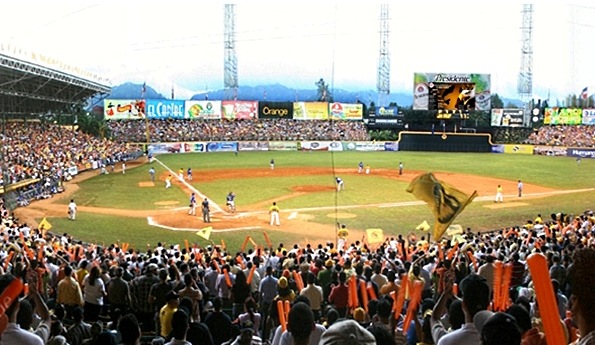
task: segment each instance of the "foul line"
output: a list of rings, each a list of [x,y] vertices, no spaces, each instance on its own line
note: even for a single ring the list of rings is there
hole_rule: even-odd
[[[184,180],[183,177],[181,180],[179,177],[175,172],[156,158],[152,158],[172,174],[172,175],[177,177],[180,182],[184,184],[184,185],[198,196],[203,201],[206,197],[209,201],[209,204],[213,206],[215,212],[224,212],[222,208],[217,204],[215,202],[208,198],[203,194],[191,185]],[[198,201],[196,202],[200,204]]]

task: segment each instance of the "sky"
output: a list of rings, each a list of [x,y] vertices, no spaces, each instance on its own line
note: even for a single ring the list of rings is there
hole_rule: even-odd
[[[174,86],[177,98],[189,98],[198,91],[223,89],[224,61],[224,1],[187,1],[41,0],[21,0],[2,3],[2,11],[6,14],[0,22],[0,42],[48,56],[108,78],[113,87],[124,82],[146,83],[166,96]],[[316,89],[314,82],[322,77],[333,88],[355,91],[376,90],[380,35],[380,1],[273,1],[241,0],[236,3],[236,47],[239,86],[254,86],[278,83],[291,88]],[[389,1],[390,33],[391,93],[412,93],[414,72],[469,73],[491,73],[492,93],[516,99],[521,53],[522,1]],[[579,94],[584,87],[595,93],[595,65],[593,61],[595,26],[590,20],[595,14],[595,5],[587,0],[565,1],[537,1],[533,1],[533,92],[535,98],[562,98],[569,94]]]

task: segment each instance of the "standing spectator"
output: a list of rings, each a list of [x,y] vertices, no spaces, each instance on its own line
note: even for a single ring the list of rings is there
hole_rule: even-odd
[[[118,325],[118,330],[121,336],[121,345],[139,345],[141,336],[141,331],[139,323],[134,314],[128,314],[123,316]]]
[[[110,312],[113,313],[116,309],[120,310],[122,314],[127,314],[129,310],[131,302],[130,293],[130,288],[128,282],[123,279],[124,269],[121,267],[117,267],[115,270],[114,278],[109,281],[107,292],[108,299],[110,303]]]
[[[595,250],[591,248],[586,248],[575,251],[573,255],[573,263],[568,269],[567,285],[569,284],[571,295],[570,295],[572,315],[579,329],[580,339],[577,345],[590,345],[595,343],[595,308],[592,307],[595,305],[595,294],[593,294],[592,289],[595,284],[595,275],[592,273],[595,260]]]
[[[100,272],[99,267],[93,266],[89,274],[85,278],[83,282],[84,300],[84,317],[86,321],[93,322],[98,320],[103,304],[103,298],[107,295],[105,289],[104,283],[100,276]]]
[[[91,338],[91,331],[92,325],[83,321],[83,309],[79,307],[74,309],[73,314],[72,314],[74,322],[68,329],[67,334],[67,339],[70,345],[81,345],[84,340]]]
[[[487,285],[489,286],[490,296],[491,296],[494,288],[493,284],[495,267],[493,261],[494,263],[494,257],[490,254],[486,254],[485,259],[486,263],[479,267],[478,272],[479,275],[483,277],[486,281]]]
[[[315,284],[316,279],[313,273],[308,272],[307,277],[307,286],[300,291],[300,295],[304,295],[309,299],[310,303],[310,307],[312,312],[314,316],[314,320],[317,321],[320,319],[323,300],[323,292],[321,287]]]
[[[189,315],[192,321],[200,321],[199,305],[201,300],[203,299],[202,291],[196,288],[196,284],[189,272],[184,275],[184,283],[185,287],[179,291],[180,298],[188,297],[192,302],[192,309]]]
[[[321,286],[323,290],[323,295],[324,301],[327,301],[330,293],[331,289],[330,283],[332,278],[333,266],[334,263],[332,259],[328,259],[325,263],[325,269],[318,272],[317,278],[319,286]]]
[[[232,322],[229,316],[221,311],[222,305],[222,300],[220,297],[216,297],[213,301],[213,305],[214,311],[210,312],[206,317],[204,322],[210,330],[213,340],[216,345],[219,345],[228,340],[231,339],[232,335],[231,331],[232,329]]]
[[[231,296],[230,296],[232,303],[232,319],[237,319],[244,308],[245,301],[251,296],[250,290],[250,286],[246,280],[246,276],[244,272],[239,269],[236,275],[235,274],[235,279],[231,288]]]
[[[148,299],[153,306],[154,314],[153,319],[155,323],[155,328],[158,334],[160,333],[160,327],[161,323],[160,318],[160,313],[162,309],[168,302],[167,297],[170,292],[174,290],[174,288],[177,284],[174,282],[168,281],[168,272],[165,268],[158,271],[159,282],[153,285],[150,290]]]
[[[273,275],[273,268],[270,266],[266,266],[266,275],[261,281],[258,290],[260,294],[260,303],[262,319],[264,320],[261,334],[264,339],[268,339],[268,329],[266,328],[267,322],[267,318],[269,314],[269,310],[275,298],[277,292],[277,288],[278,280]]]
[[[151,288],[153,285],[159,282],[159,278],[155,274],[158,268],[156,264],[152,263],[147,266],[145,274],[134,279],[131,285],[131,296],[133,300],[133,306],[136,315],[138,315],[142,330],[147,332],[155,330],[153,321],[154,313],[153,305],[149,301],[149,296]]]
[[[335,309],[339,312],[340,317],[345,317],[347,312],[348,292],[348,288],[346,284],[346,273],[343,271],[339,273],[339,285],[332,287],[328,300],[329,303],[334,305]]]
[[[238,317],[239,324],[244,324],[249,322],[253,325],[253,329],[255,334],[259,334],[259,331],[262,320],[261,314],[256,311],[257,306],[255,301],[252,297],[248,297],[244,304],[244,313],[240,314]]]
[[[72,314],[73,310],[77,307],[83,307],[84,303],[81,289],[76,279],[74,279],[72,275],[73,271],[72,267],[69,265],[64,266],[64,278],[58,283],[57,290],[57,298],[56,302],[63,305],[66,312],[67,318],[72,318]]]
[[[184,310],[178,310],[173,313],[172,320],[172,333],[173,337],[171,341],[164,345],[191,345],[191,342],[186,341],[186,337],[189,327],[189,317]]]
[[[178,310],[179,300],[179,296],[175,291],[170,290],[165,297],[166,302],[164,306],[160,309],[159,313],[160,335],[165,338],[169,336],[169,335],[172,330],[172,322],[174,313]]]

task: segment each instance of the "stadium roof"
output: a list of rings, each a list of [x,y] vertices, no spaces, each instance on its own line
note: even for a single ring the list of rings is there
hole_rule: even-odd
[[[0,114],[13,115],[34,115],[50,113],[65,113],[71,105],[85,101],[93,95],[110,93],[111,87],[100,82],[94,81],[68,73],[46,67],[9,56],[0,53]]]

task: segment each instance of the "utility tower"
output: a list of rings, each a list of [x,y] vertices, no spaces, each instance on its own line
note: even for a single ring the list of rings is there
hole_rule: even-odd
[[[532,88],[533,84],[533,69],[532,71],[533,63],[533,42],[532,38],[533,26],[533,4],[523,4],[522,11],[521,42],[521,61],[517,87],[518,95],[525,105],[530,102],[533,96],[533,92]]]
[[[377,75],[377,81],[378,101],[377,106],[388,106],[388,97],[390,93],[390,61],[389,38],[389,4],[381,4],[380,23],[380,33],[379,56]]]
[[[235,4],[225,4],[224,7],[224,79],[225,99],[230,100],[237,98],[238,79],[237,66],[237,56],[235,48]]]

